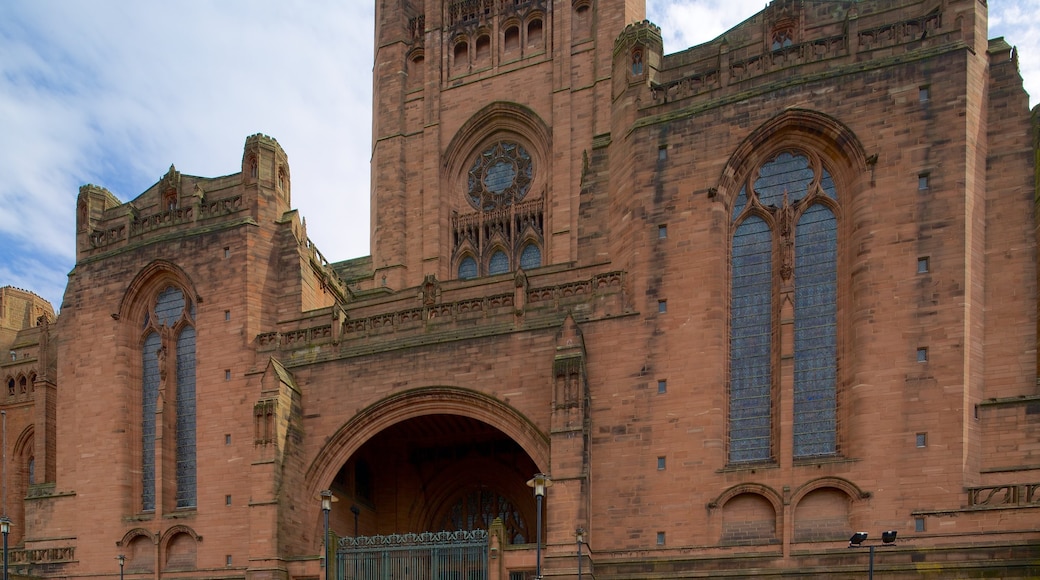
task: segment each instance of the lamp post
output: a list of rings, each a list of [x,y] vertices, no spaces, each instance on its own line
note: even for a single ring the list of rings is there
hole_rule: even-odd
[[[0,533],[2,533],[3,539],[3,580],[8,580],[8,535],[10,531],[11,520],[5,515],[0,516]]]
[[[870,535],[866,532],[856,532],[851,537],[849,541],[849,548],[855,548],[864,547],[863,543]],[[894,530],[890,530],[882,532],[882,542],[881,546],[891,546],[895,544],[898,531]],[[866,545],[869,549],[868,579],[873,580],[874,560],[875,549],[877,544]]]
[[[541,556],[542,512],[542,504],[547,488],[552,485],[552,480],[547,474],[537,473],[532,479],[527,482],[528,486],[533,488],[536,501],[536,580],[542,580],[541,569]]]
[[[575,532],[577,548],[577,570],[578,580],[582,580],[583,577],[582,572],[582,546],[584,542],[584,537],[585,531],[583,527],[578,527]]]
[[[117,558],[120,570],[120,580],[124,580],[124,575],[125,555],[121,554],[116,557]]]
[[[325,580],[329,580],[329,569],[330,565],[329,558],[329,548],[328,544],[329,532],[329,516],[333,503],[338,501],[329,488],[321,491],[319,495],[321,502],[321,508],[323,513],[324,523],[324,535],[322,544],[324,552],[323,558],[325,569]]]

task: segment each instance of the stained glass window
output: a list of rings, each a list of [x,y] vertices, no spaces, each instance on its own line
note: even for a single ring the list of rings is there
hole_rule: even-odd
[[[488,273],[492,275],[508,272],[509,270],[509,261],[507,256],[504,252],[499,250],[493,253],[490,259]]]
[[[177,408],[176,431],[176,478],[177,484],[176,507],[194,507],[196,503],[196,406],[195,361],[195,328],[186,325],[182,330],[177,341]]]
[[[782,207],[786,193],[789,203],[794,203],[806,196],[808,187],[814,176],[814,172],[809,166],[809,160],[804,156],[785,152],[778,155],[771,161],[763,165],[760,170],[758,179],[754,182],[754,189],[761,204],[768,207]]]
[[[480,489],[472,491],[461,497],[453,504],[441,525],[444,530],[467,530],[488,529],[495,518],[500,518],[505,528],[508,542],[514,544],[525,544],[531,536],[528,530],[526,522],[520,512],[509,499],[491,490]]]
[[[531,156],[521,144],[508,141],[500,141],[490,146],[477,156],[467,175],[467,200],[473,208],[484,211],[491,211],[509,206],[522,200],[528,192],[532,183],[533,171]]]
[[[791,282],[794,301],[794,369],[792,437],[794,458],[831,455],[837,452],[837,217],[822,199],[837,200],[836,184],[818,156],[811,152],[783,151],[761,166],[742,187],[733,202],[732,219],[739,220],[751,209],[771,215],[773,224],[754,213],[736,226],[732,240],[732,255],[729,411],[730,463],[770,460],[774,455],[773,389],[780,383],[774,378],[773,353],[778,347],[772,324],[776,292]],[[779,267],[780,279],[774,279],[773,263]]]
[[[795,249],[794,392],[794,457],[800,457],[831,454],[836,452],[836,303],[837,228],[834,214],[823,205],[816,204],[809,207],[801,216],[796,227]]]
[[[730,462],[740,462],[766,460],[771,457],[771,388],[772,384],[771,363],[772,273],[772,237],[768,225],[759,216],[751,216],[738,227],[734,235],[732,253],[730,371]]]
[[[467,256],[460,262],[458,272],[458,279],[466,279],[475,278],[477,275],[477,264],[474,258]]]
[[[536,268],[541,266],[541,253],[539,247],[535,244],[532,243],[525,246],[522,251],[520,261],[521,268],[525,270]]]
[[[149,511],[155,509],[155,466],[156,410],[160,379],[158,359],[161,342],[159,334],[155,332],[150,332],[144,342],[142,352],[142,472],[141,480],[142,484],[142,510]]]
[[[169,285],[157,296],[154,309],[145,316],[146,335],[142,346],[141,508],[147,512],[156,509],[156,487],[159,483],[156,462],[157,432],[164,427],[157,422],[157,403],[160,392],[165,390],[167,397],[174,399],[173,412],[166,415],[169,421],[176,417],[173,427],[175,436],[169,451],[173,453],[176,485],[175,507],[194,507],[196,503],[196,386],[195,372],[196,330],[191,324],[195,313],[194,306],[179,289]],[[162,339],[172,331],[177,333],[175,339]]]

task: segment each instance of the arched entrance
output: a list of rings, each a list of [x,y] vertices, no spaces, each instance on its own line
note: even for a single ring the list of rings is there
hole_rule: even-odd
[[[450,414],[430,414],[403,420],[378,433],[358,449],[337,473],[330,489],[341,499],[335,520],[339,537],[336,561],[339,579],[352,580],[399,577],[487,579],[489,548],[493,544],[525,544],[534,540],[535,503],[525,481],[538,469],[521,447],[499,430],[477,419]]]
[[[450,414],[430,414],[404,420],[387,427],[360,446],[340,468],[329,487],[339,499],[330,517],[330,526],[340,536],[363,536],[429,532],[487,530],[497,517],[505,527],[507,543],[529,543],[534,536],[535,502],[526,482],[539,468],[518,444],[493,426],[473,418]]]

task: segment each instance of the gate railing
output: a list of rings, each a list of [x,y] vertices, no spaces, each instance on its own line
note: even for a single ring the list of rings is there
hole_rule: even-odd
[[[486,530],[413,533],[340,538],[336,552],[337,580],[380,580],[403,579],[426,580],[488,580],[488,556],[489,536]]]

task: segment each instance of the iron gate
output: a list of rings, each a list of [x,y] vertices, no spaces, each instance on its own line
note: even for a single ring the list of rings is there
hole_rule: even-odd
[[[336,556],[338,580],[487,580],[488,534],[486,530],[414,533],[340,538]]]

